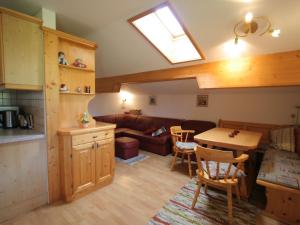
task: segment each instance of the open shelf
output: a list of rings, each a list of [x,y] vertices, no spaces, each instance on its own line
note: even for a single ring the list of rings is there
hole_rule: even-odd
[[[72,69],[77,70],[89,72],[95,72],[95,70],[90,69],[86,68],[82,68],[69,65],[67,65],[59,64],[59,67],[62,68]]]
[[[95,95],[95,93],[85,93],[71,92],[60,92],[60,94],[71,95]]]

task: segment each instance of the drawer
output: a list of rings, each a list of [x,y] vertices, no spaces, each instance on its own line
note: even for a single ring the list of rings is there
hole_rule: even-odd
[[[114,131],[112,130],[106,130],[108,131],[103,131],[90,133],[86,134],[76,135],[72,137],[72,144],[73,146],[78,145],[95,141],[98,141],[106,139],[113,138],[114,136]]]

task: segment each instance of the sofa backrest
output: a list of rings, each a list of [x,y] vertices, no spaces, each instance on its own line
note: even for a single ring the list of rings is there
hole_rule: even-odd
[[[184,120],[181,125],[183,130],[195,130],[195,135],[203,132],[216,127],[216,124],[213,122],[208,121],[192,120]]]
[[[115,115],[111,115],[94,117],[95,120],[104,122],[113,123],[117,124],[117,128],[128,128],[141,131],[144,131],[150,128],[155,128],[160,129],[163,125],[169,133],[171,126],[182,126],[183,129],[195,130],[196,134],[201,133],[212,128],[216,127],[216,123],[208,121],[193,120],[189,120],[170,118],[157,117],[137,115],[125,114],[117,114]]]

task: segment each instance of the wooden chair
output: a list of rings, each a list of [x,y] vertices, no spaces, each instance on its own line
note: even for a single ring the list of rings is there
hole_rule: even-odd
[[[197,144],[193,142],[188,142],[189,133],[190,134],[192,134],[196,132],[193,130],[184,130],[179,126],[174,126],[170,128],[170,133],[171,131],[173,145],[174,157],[171,166],[171,170],[173,170],[176,164],[177,157],[181,155],[181,162],[184,163],[184,160],[187,155],[188,162],[189,176],[192,177],[191,157],[191,155],[195,154],[194,148],[198,145]]]
[[[207,189],[209,185],[216,187],[223,188],[227,190],[228,205],[228,220],[229,224],[232,224],[233,217],[232,214],[232,188],[235,188],[236,195],[239,201],[240,199],[239,189],[238,182],[238,178],[244,175],[244,172],[240,169],[243,168],[243,163],[247,160],[249,156],[245,154],[243,154],[236,158],[233,157],[233,151],[224,151],[206,148],[198,146],[195,151],[196,153],[198,169],[197,173],[198,175],[197,189],[195,193],[194,199],[192,204],[192,208],[194,208],[196,204],[200,191],[202,184],[206,185],[205,186],[205,192],[207,195]]]

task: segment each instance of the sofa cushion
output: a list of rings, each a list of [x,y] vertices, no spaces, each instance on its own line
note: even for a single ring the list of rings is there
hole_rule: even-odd
[[[124,136],[132,137],[137,139],[141,141],[141,142],[144,141],[156,144],[161,144],[163,145],[167,143],[170,138],[170,136],[154,137],[153,137],[150,135],[145,135],[143,132],[134,130],[129,130],[124,132]]]
[[[292,127],[285,127],[287,128],[283,128],[272,130],[271,133],[271,143],[273,147],[277,149],[284,150],[292,152],[295,152],[295,141],[294,128]]]
[[[265,153],[257,179],[272,183],[286,186],[291,188],[300,189],[300,158],[298,154],[290,152],[269,148]]]
[[[135,129],[135,124],[138,116],[129,114],[121,114],[116,116],[117,128],[126,128]]]

